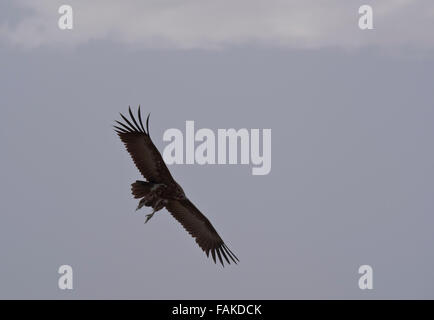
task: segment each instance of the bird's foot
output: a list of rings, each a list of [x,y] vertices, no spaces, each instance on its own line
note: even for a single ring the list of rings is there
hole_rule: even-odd
[[[146,219],[144,223],[146,223],[151,219],[155,212],[152,213],[147,215],[146,214]]]

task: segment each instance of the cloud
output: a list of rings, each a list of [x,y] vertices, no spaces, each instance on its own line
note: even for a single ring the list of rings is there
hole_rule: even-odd
[[[48,0],[16,0],[14,10],[18,9],[19,16],[15,22],[5,21],[0,24],[0,42],[30,48],[42,46],[76,46],[95,40],[108,40],[130,46],[155,48],[166,47],[179,49],[200,48],[209,49],[254,44],[292,48],[313,48],[336,47],[351,49],[373,46],[395,50],[402,48],[434,48],[434,41],[432,35],[434,28],[434,1],[396,0],[369,1],[315,0],[158,0],[133,0],[129,1],[107,0],[72,0],[68,1]],[[372,5],[374,12],[374,30],[361,31],[358,27],[358,7],[364,4]],[[58,28],[57,23],[59,17],[58,8],[63,4],[70,4],[74,11],[74,30],[63,31]]]

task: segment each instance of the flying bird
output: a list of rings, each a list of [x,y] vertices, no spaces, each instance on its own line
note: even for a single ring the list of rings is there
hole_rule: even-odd
[[[136,211],[144,206],[153,208],[152,213],[146,215],[145,223],[149,221],[157,211],[166,208],[171,214],[185,229],[195,240],[208,257],[210,252],[215,264],[216,262],[216,256],[224,267],[223,257],[229,265],[232,261],[236,264],[239,260],[232,251],[228,248],[211,223],[187,197],[179,184],[175,181],[167,167],[160,153],[152,141],[149,132],[149,114],[146,120],[146,131],[142,121],[141,114],[139,105],[138,112],[138,122],[129,107],[129,115],[131,119],[129,120],[121,113],[120,115],[124,122],[116,121],[115,130],[131,156],[138,170],[147,181],[142,181],[138,180],[131,184],[131,188],[134,198],[140,199]]]

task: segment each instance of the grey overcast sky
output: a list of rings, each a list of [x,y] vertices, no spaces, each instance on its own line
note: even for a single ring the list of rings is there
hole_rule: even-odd
[[[387,0],[380,1],[69,1],[74,11],[74,30],[62,31],[57,28],[58,7],[68,1],[19,1],[0,2],[0,153],[0,298],[41,298],[246,299],[337,298],[360,299],[401,298],[434,298],[434,214],[434,150],[434,89],[434,1]],[[164,209],[144,226],[145,209],[135,213],[136,202],[130,194],[130,184],[141,177],[111,126],[119,113],[141,104],[143,111],[151,113],[150,132],[160,152],[164,149],[163,132],[170,127],[185,130],[185,120],[194,120],[197,128],[272,128],[272,167],[270,175],[252,177],[249,165],[173,165],[168,167],[192,201],[203,211],[242,262],[223,268],[211,262],[182,228]],[[66,263],[74,269],[74,290],[59,291],[57,268]],[[374,11],[374,30],[358,30],[358,7],[370,3]],[[358,268],[365,263],[374,269],[374,290],[360,290]]]

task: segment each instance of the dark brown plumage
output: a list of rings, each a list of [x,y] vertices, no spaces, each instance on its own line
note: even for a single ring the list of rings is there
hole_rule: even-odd
[[[180,185],[174,180],[161,155],[151,140],[149,133],[149,114],[146,120],[146,131],[143,124],[139,105],[138,114],[138,123],[133,114],[130,107],[129,109],[130,121],[124,115],[120,114],[125,123],[115,121],[120,126],[114,126],[116,132],[125,145],[135,164],[140,172],[147,181],[137,181],[132,184],[132,193],[135,198],[141,199],[137,208],[137,210],[144,206],[153,207],[153,212],[147,215],[145,223],[152,217],[154,213],[165,207],[171,214],[197,242],[208,257],[210,252],[214,262],[218,259],[224,267],[224,259],[228,264],[232,261],[236,264],[239,260],[226,245],[210,222],[195,206],[186,196]]]

